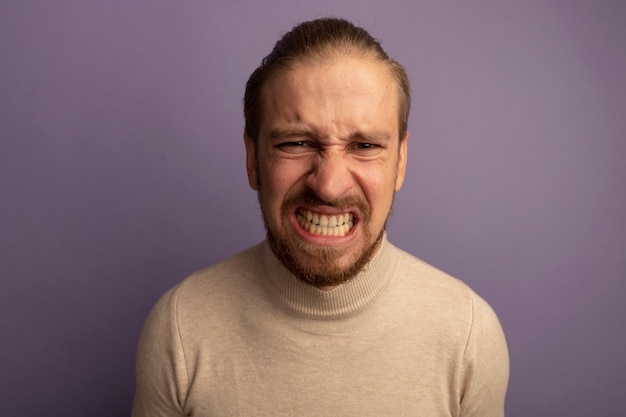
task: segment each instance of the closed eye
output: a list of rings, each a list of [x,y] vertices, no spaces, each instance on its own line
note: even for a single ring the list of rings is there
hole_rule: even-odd
[[[280,143],[278,146],[279,147],[292,147],[311,146],[306,143],[307,142],[301,141],[293,141],[289,142]]]
[[[375,144],[371,143],[358,143],[354,146],[358,149],[363,150],[376,148],[380,146],[380,145]]]
[[[283,142],[276,145],[277,148],[284,152],[291,153],[300,153],[307,152],[314,149],[312,144],[306,141],[289,141],[287,142]]]
[[[350,146],[350,150],[354,153],[359,155],[368,156],[373,156],[378,154],[383,148],[383,146],[377,143],[365,142],[355,142]]]

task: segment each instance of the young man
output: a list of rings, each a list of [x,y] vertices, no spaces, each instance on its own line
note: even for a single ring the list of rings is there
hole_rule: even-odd
[[[406,169],[410,91],[406,73],[367,32],[341,19],[321,19],[300,24],[284,36],[249,79],[244,99],[246,160],[250,186],[257,191],[267,232],[267,241],[195,274],[165,294],[148,317],[139,345],[137,363],[137,388],[132,416],[477,416],[502,416],[508,376],[508,355],[501,327],[491,308],[464,284],[389,244],[384,230],[395,194],[402,186]]]

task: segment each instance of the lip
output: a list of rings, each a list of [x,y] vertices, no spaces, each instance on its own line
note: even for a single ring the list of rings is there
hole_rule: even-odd
[[[355,219],[358,218],[357,211],[355,208],[341,208],[329,206],[314,206],[310,207],[304,206],[299,206],[294,212],[303,211],[307,211],[307,210],[321,214],[328,215],[338,215],[346,213],[350,213],[354,215]]]
[[[354,239],[360,228],[360,223],[358,213],[358,211],[353,208],[339,208],[326,206],[324,207],[308,207],[300,206],[290,214],[290,219],[292,226],[297,232],[300,237],[307,242],[311,244],[323,246],[335,246],[347,243]],[[354,220],[354,224],[349,232],[343,236],[324,236],[312,233],[302,228],[298,222],[297,215],[298,212],[307,210],[328,216],[337,215],[341,215],[347,213],[352,213]]]

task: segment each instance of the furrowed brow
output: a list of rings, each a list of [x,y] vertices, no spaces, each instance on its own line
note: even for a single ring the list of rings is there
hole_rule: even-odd
[[[307,137],[312,137],[313,133],[310,131],[305,129],[275,129],[270,131],[269,135],[270,139],[278,140]]]
[[[269,138],[273,140],[279,140],[303,138],[317,138],[318,136],[313,130],[302,128],[292,128],[294,129],[286,128],[287,129],[277,128],[270,131]],[[379,131],[376,130],[372,131],[358,131],[349,136],[353,138],[373,142],[387,142],[392,139],[392,135],[386,131]]]
[[[364,132],[360,131],[353,134],[353,137],[368,141],[377,142],[386,142],[391,140],[391,136],[389,132],[383,131],[372,131]]]

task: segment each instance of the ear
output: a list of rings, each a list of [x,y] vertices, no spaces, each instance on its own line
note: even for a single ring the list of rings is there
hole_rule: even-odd
[[[409,135],[407,130],[404,135],[400,142],[398,156],[397,169],[395,187],[395,191],[399,191],[401,189],[405,176],[406,168],[408,153],[407,149],[408,143],[408,137]]]
[[[255,144],[253,140],[244,132],[244,140],[246,151],[246,166],[249,184],[253,190],[259,190],[259,186],[257,174],[257,162]]]

